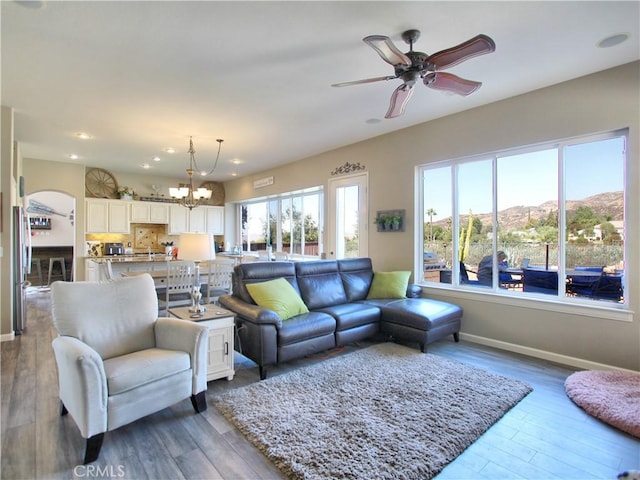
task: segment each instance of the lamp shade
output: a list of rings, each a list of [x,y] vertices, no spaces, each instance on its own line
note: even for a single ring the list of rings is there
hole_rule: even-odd
[[[210,260],[215,258],[215,252],[212,233],[182,233],[179,237],[179,248],[178,252],[180,260],[205,261]]]

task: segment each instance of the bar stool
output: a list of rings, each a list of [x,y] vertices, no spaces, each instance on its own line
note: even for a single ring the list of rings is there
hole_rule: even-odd
[[[49,265],[48,278],[47,285],[51,285],[51,280],[53,267],[56,262],[59,263],[62,272],[61,274],[63,281],[66,281],[66,268],[65,261],[64,257],[51,257],[49,260]],[[59,276],[61,275],[56,275]]]
[[[34,265],[35,266],[37,270],[38,279],[39,281],[38,285],[41,286],[43,285],[43,281],[42,266],[41,259],[38,257],[32,257],[31,260],[31,266],[32,270]]]

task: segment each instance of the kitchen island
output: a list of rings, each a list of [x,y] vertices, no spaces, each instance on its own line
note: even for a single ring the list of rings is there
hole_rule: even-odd
[[[101,256],[85,257],[85,279],[91,281],[106,280],[107,278],[104,263],[110,261],[113,274],[117,277],[122,276],[124,272],[145,271],[149,272],[159,270],[167,270],[167,262],[173,261],[173,258],[164,254],[135,254],[133,255]]]

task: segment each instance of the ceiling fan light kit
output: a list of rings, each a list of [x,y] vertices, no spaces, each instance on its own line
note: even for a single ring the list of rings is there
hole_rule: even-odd
[[[427,87],[463,96],[467,96],[478,90],[483,83],[461,78],[453,74],[441,71],[452,67],[476,56],[494,52],[496,47],[494,42],[488,35],[480,34],[467,41],[453,47],[428,55],[426,53],[413,50],[413,44],[420,38],[420,30],[412,29],[402,33],[402,38],[410,47],[408,52],[402,53],[393,43],[389,37],[380,35],[369,35],[362,40],[377,52],[382,59],[394,67],[394,75],[340,83],[331,86],[338,87],[389,80],[400,78],[404,82],[392,92],[389,108],[384,118],[394,118],[403,114],[416,82],[421,79]]]

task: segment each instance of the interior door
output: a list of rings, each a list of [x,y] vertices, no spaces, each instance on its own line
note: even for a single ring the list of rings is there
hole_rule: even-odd
[[[368,256],[368,172],[328,180],[328,219],[327,258],[351,258]]]

